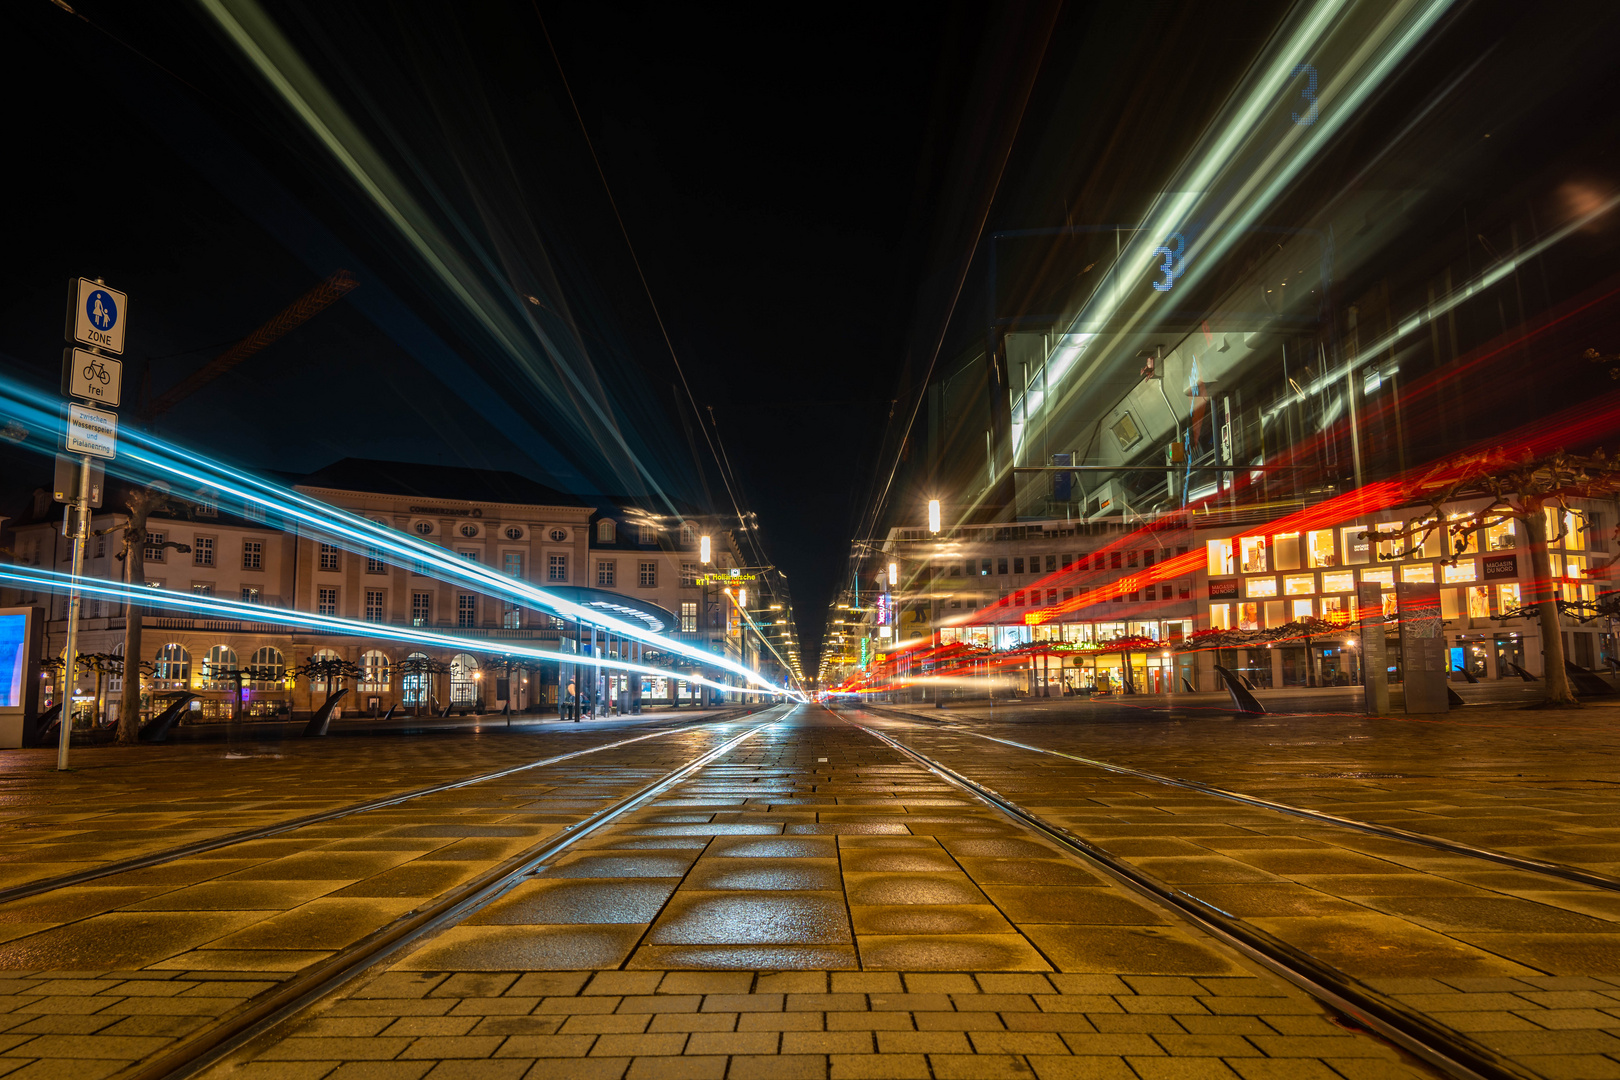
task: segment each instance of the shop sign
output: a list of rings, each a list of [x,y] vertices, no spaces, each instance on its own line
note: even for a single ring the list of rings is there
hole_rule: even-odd
[[[1482,558],[1482,574],[1484,580],[1492,580],[1518,578],[1516,554],[1503,555],[1489,556]]]
[[[1209,600],[1226,599],[1236,599],[1239,594],[1239,583],[1236,579],[1217,581],[1213,580],[1209,582],[1208,591]]]

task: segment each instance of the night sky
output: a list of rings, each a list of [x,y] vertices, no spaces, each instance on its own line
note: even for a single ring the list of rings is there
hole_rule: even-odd
[[[956,5],[892,5],[863,11],[857,21],[811,12],[765,26],[752,9],[510,4],[270,4],[265,9],[303,59],[444,228],[457,221],[499,258],[517,290],[567,321],[637,452],[670,495],[703,508],[756,510],[768,556],[788,573],[810,655],[840,571],[908,342],[920,285],[935,269],[934,232],[985,31],[983,10]],[[340,267],[361,279],[350,296],[154,421],[160,434],[246,466],[300,473],[349,455],[509,469],[588,495],[632,488],[589,441],[571,437],[552,406],[536,400],[371,206],[197,6],[160,10],[86,1],[71,15],[45,0],[7,4],[0,44],[12,123],[11,224],[0,304],[0,362],[7,374],[48,385],[56,379],[66,279],[99,275],[131,296],[124,411],[163,391]],[[547,42],[547,28],[700,411],[688,404]],[[49,477],[45,460],[0,449],[6,514]],[[701,427],[711,408],[738,489],[728,494]]]

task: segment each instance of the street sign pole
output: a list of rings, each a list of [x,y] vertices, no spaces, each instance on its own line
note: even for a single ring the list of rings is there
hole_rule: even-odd
[[[78,584],[82,573],[89,512],[89,496],[91,480],[91,456],[84,453],[80,464],[79,482],[74,503],[74,522],[70,589],[67,615],[63,703],[59,724],[57,771],[67,771],[69,767],[69,751],[73,722],[72,707],[77,685],[77,629],[81,600]]]
[[[73,508],[72,560],[66,626],[62,710],[59,723],[57,771],[68,771],[73,717],[73,700],[77,687],[78,626],[81,604],[80,585],[89,530],[92,477],[92,455],[111,458],[116,452],[116,414],[70,403],[64,417],[65,449],[79,452],[78,482],[71,504]],[[121,364],[103,353],[122,354],[127,326],[127,295],[105,287],[105,281],[79,278],[71,284],[66,337],[89,347],[88,351],[69,348],[64,357],[63,393],[67,396],[116,407],[121,401]],[[137,657],[126,657],[125,693],[138,692]],[[140,618],[131,604],[125,618]]]

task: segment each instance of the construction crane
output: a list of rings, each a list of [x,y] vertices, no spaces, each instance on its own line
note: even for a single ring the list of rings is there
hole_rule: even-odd
[[[245,338],[235,344],[150,402],[144,410],[145,419],[149,421],[248,359],[267,346],[327,308],[358,286],[358,282],[347,270],[338,270]]]

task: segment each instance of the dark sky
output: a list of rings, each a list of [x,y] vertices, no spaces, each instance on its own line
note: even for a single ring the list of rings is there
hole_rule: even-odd
[[[540,300],[552,333],[574,341],[573,362],[600,382],[632,447],[671,494],[723,511],[731,501],[691,411],[547,45],[543,17],[704,420],[711,406],[745,509],[757,511],[768,555],[789,574],[810,665],[915,315],[919,286],[937,267],[937,224],[983,53],[988,9],[968,5],[906,4],[761,15],[758,7],[512,3],[266,4],[268,15],[443,232],[490,256],[485,276]],[[48,386],[56,377],[64,286],[70,275],[102,276],[131,295],[125,400],[164,390],[339,267],[361,278],[355,293],[155,421],[158,433],[250,467],[302,472],[348,454],[504,468],[586,492],[628,487],[489,339],[197,6],[139,7],[86,0],[72,16],[45,0],[16,0],[0,16],[0,70],[10,114],[12,224],[0,303],[0,368]],[[0,494],[8,514],[47,473],[46,462],[0,449]]]

